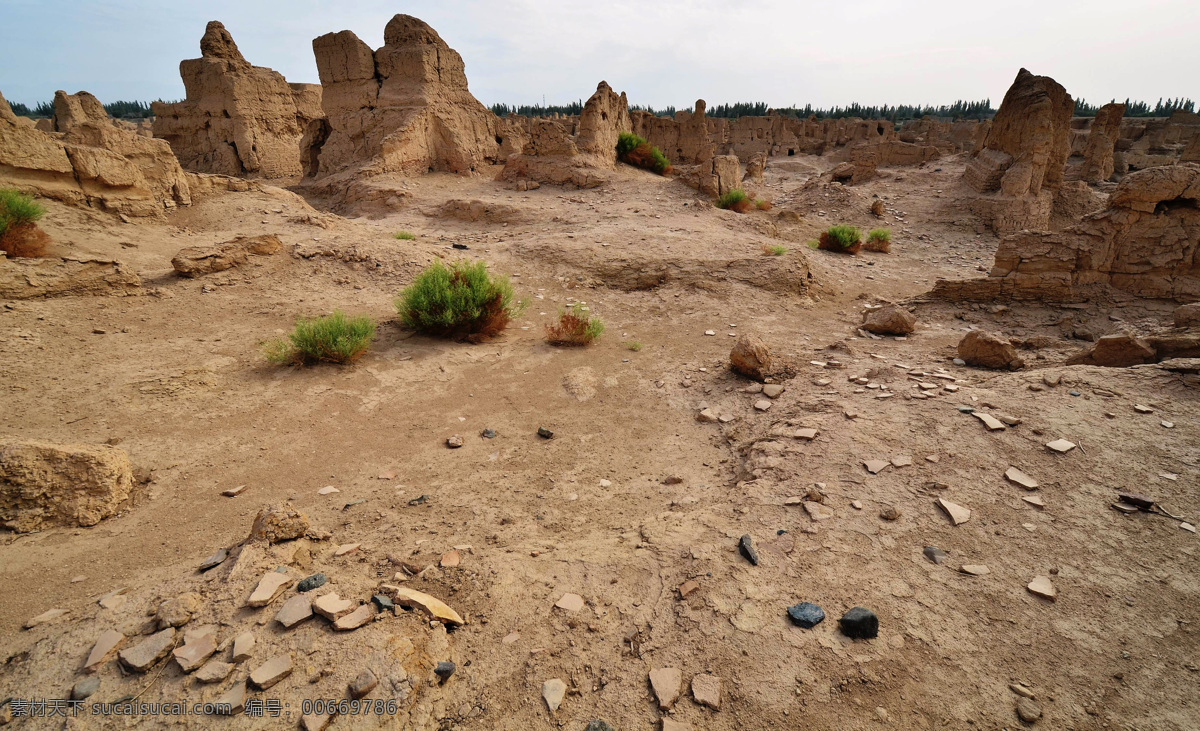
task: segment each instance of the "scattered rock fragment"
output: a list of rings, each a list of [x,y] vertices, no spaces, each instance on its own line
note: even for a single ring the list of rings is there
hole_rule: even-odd
[[[1017,370],[1024,366],[1024,361],[1017,353],[1015,347],[1007,340],[998,335],[972,330],[960,342],[957,349],[959,358],[967,365],[1000,370]]]
[[[777,384],[767,384],[763,386],[762,393],[769,398],[774,399],[778,398],[785,390],[784,386]]]
[[[803,428],[795,430],[793,437],[799,439],[806,441],[810,441],[814,440],[818,433],[818,430],[813,428]]]
[[[556,602],[555,606],[561,609],[571,612],[576,612],[582,610],[586,604],[580,595],[572,593],[566,593]]]
[[[682,677],[681,671],[677,668],[660,668],[652,670],[649,674],[649,679],[658,702],[659,709],[665,711],[672,708],[678,697],[681,689]]]
[[[235,715],[243,711],[246,698],[246,683],[238,681],[230,689],[217,699],[216,703],[222,706],[229,708],[230,715]]]
[[[395,603],[388,597],[381,594],[376,594],[371,597],[371,603],[374,604],[378,611],[385,612],[390,611],[394,613],[395,611]]]
[[[312,601],[312,609],[319,615],[332,622],[337,620],[353,611],[357,605],[352,601],[340,598],[336,592],[320,596]],[[251,637],[251,646],[254,641]],[[235,645],[235,656],[236,654],[236,643]]]
[[[694,700],[700,704],[719,711],[721,703],[721,680],[718,676],[707,674],[698,674],[691,680],[691,689]]]
[[[872,474],[877,474],[887,467],[891,466],[891,462],[886,460],[867,460],[863,462],[864,467]]]
[[[755,566],[759,565],[759,556],[753,544],[752,538],[749,534],[745,534],[740,538],[738,546],[740,552],[751,564]]]
[[[1066,453],[1074,449],[1077,445],[1064,439],[1058,439],[1046,444],[1046,447],[1057,453]]]
[[[947,553],[941,549],[933,546],[926,546],[923,550],[924,555],[932,562],[939,565],[943,563],[947,557]]]
[[[971,511],[964,507],[955,503],[948,501],[943,498],[938,498],[937,503],[950,518],[955,526],[962,524],[970,520],[971,516]]]
[[[730,353],[730,365],[735,372],[757,381],[764,381],[773,371],[775,366],[774,359],[766,343],[756,336],[745,334],[739,337]]]
[[[230,498],[238,496],[248,488],[248,485],[244,484],[235,487],[226,489],[221,492],[221,495]]]
[[[281,654],[272,658],[250,673],[249,680],[252,685],[261,690],[265,690],[275,685],[290,675],[293,668],[290,654]]]
[[[459,448],[463,446],[464,442],[463,438],[459,435],[453,435],[447,439],[447,447],[454,449]]]
[[[697,415],[697,420],[706,423],[716,423],[719,419],[718,415],[710,408],[708,408],[700,411]]]
[[[690,724],[679,722],[667,717],[663,717],[661,720],[661,731],[692,731],[692,727]]]
[[[554,432],[547,428],[543,427],[539,427],[537,431],[538,436],[547,439],[552,439],[554,436]]]
[[[205,572],[223,563],[229,557],[228,549],[223,547],[219,549],[213,554],[200,563],[198,570],[201,572]]]
[[[275,616],[275,620],[285,628],[290,629],[312,616],[313,612],[311,597],[304,594],[298,594],[286,600]]]
[[[972,414],[980,419],[985,425],[989,431],[1001,431],[1006,429],[1005,424],[989,414],[977,411]]]
[[[253,607],[260,607],[268,605],[284,592],[293,582],[292,578],[286,574],[273,571],[266,574],[260,581],[246,602],[246,606]]]
[[[754,402],[753,406],[756,410],[765,412],[769,410],[773,405],[771,401],[767,399],[761,399]]]
[[[1156,359],[1155,350],[1142,339],[1122,333],[1102,336],[1089,348],[1071,357],[1066,361],[1066,365],[1090,365],[1106,367],[1127,367],[1152,362]]]
[[[360,542],[346,544],[340,545],[335,549],[334,554],[335,557],[340,557],[348,555],[357,551],[361,546]]]
[[[196,593],[189,592],[163,602],[159,605],[156,615],[159,628],[172,627],[179,627],[190,621],[194,613],[199,610],[203,603],[203,597]]]
[[[1022,496],[1023,501],[1038,508],[1045,508],[1045,502],[1037,495]]]
[[[1017,700],[1016,707],[1016,712],[1021,721],[1032,724],[1041,718],[1042,714],[1042,710],[1036,703],[1029,699],[1022,697]]]
[[[1027,586],[1028,591],[1033,594],[1042,597],[1051,601],[1056,601],[1057,597],[1057,591],[1049,578],[1044,576],[1037,576]]]
[[[340,631],[349,631],[357,629],[369,623],[375,616],[374,611],[370,604],[362,604],[351,612],[340,617],[332,623],[333,630]]]
[[[901,516],[900,510],[894,506],[890,505],[887,505],[880,509],[880,518],[886,521],[893,521],[898,520]]]
[[[322,573],[316,573],[301,580],[297,585],[297,591],[302,593],[311,591],[325,585],[328,580],[326,575]]]
[[[341,492],[339,489],[331,485],[320,488],[317,492],[319,496],[325,496],[333,494],[337,494]]]
[[[100,683],[100,678],[96,676],[89,676],[78,680],[72,688],[70,696],[72,700],[81,701],[91,696],[99,689]]]
[[[792,622],[801,627],[807,629],[811,629],[824,620],[826,615],[822,608],[817,605],[807,602],[801,602],[788,608],[787,612]]]
[[[222,681],[229,676],[235,667],[233,664],[214,659],[206,663],[193,673],[192,677],[198,682],[203,683],[214,683]]]
[[[459,567],[461,560],[461,553],[457,550],[451,550],[441,556],[439,564],[441,568],[446,568]]]
[[[439,661],[434,668],[434,673],[439,679],[443,683],[451,677],[456,670],[456,664],[449,661]]]
[[[554,712],[558,710],[565,696],[567,687],[565,683],[560,679],[554,678],[544,682],[542,688],[542,695],[550,712]]]
[[[271,544],[303,537],[309,528],[309,520],[304,514],[286,505],[281,504],[263,508],[257,515],[252,526],[250,540],[264,540]]]
[[[834,517],[834,512],[826,506],[812,500],[804,501],[803,506],[810,517],[815,522],[819,522]]]
[[[428,594],[408,588],[386,585],[382,587],[392,598],[396,604],[411,609],[419,609],[431,618],[446,624],[455,625],[465,624],[464,620],[457,612],[440,600]]]
[[[111,656],[114,650],[118,649],[124,642],[126,638],[123,633],[110,629],[103,632],[95,643],[84,664],[84,671],[93,672],[105,663]]]
[[[700,586],[698,582],[694,580],[688,580],[679,586],[678,589],[680,599],[685,599],[700,588]]]
[[[843,615],[839,620],[839,627],[846,636],[857,639],[870,639],[878,636],[878,619],[874,612],[861,607],[854,607]]]
[[[1039,485],[1035,480],[1019,469],[1015,467],[1009,467],[1004,476],[1011,482],[1028,490],[1034,490],[1038,489]]]
[[[984,576],[990,574],[990,569],[985,565],[980,564],[978,565],[962,565],[959,572],[974,576]]]
[[[49,623],[69,613],[67,609],[53,608],[28,620],[23,624],[23,628],[27,630],[32,629],[38,626]]]
[[[348,687],[348,691],[351,697],[356,700],[363,698],[378,686],[378,680],[374,673],[369,669],[363,669],[350,683]]]
[[[1032,700],[1037,700],[1034,691],[1022,684],[1016,683],[1008,685],[1011,691],[1020,696]]]
[[[914,332],[916,325],[916,319],[914,315],[904,308],[894,305],[889,305],[878,309],[865,311],[863,315],[863,329],[877,334],[903,336]]]
[[[175,635],[175,628],[168,627],[148,637],[137,644],[120,651],[118,656],[122,664],[128,669],[135,672],[145,672],[161,659],[166,656],[173,646]]]
[[[189,673],[196,669],[206,662],[217,650],[217,645],[214,634],[204,634],[194,640],[174,649],[173,655],[181,670],[185,673]]]

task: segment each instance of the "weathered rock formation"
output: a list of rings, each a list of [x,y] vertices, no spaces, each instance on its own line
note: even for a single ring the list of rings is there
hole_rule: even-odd
[[[121,502],[128,498],[133,482],[131,465],[125,451],[113,447],[100,445],[59,445],[42,442],[7,439],[0,441],[0,523],[10,530],[28,532],[55,525],[91,526],[114,514]]]
[[[1084,299],[1088,285],[1104,284],[1141,296],[1193,301],[1200,300],[1200,165],[1188,163],[1147,169],[1127,175],[1112,193],[1107,208],[1060,232],[1025,231],[1003,238],[997,250],[994,267],[987,278],[963,281],[938,281],[933,291],[934,297],[986,301],[1002,297],[1059,301]]]
[[[1063,87],[1048,77],[1034,75],[1022,68],[1005,97],[992,123],[982,147],[968,164],[963,179],[978,195],[968,205],[998,233],[1007,233],[1024,229],[1044,229],[1048,227],[1055,193],[1063,181],[1065,164],[1069,153],[1069,131],[1074,102]]]
[[[529,139],[520,153],[509,156],[500,175],[501,179],[513,182],[524,181],[573,185],[579,187],[596,187],[607,180],[606,172],[614,169],[617,161],[616,148],[619,132],[630,132],[631,126],[626,95],[615,93],[606,82],[601,81],[593,95],[587,100],[576,123],[570,126],[557,119],[538,118],[530,120]]]
[[[20,258],[10,259],[0,255],[0,299],[31,299],[47,297],[93,295],[129,295],[141,292],[141,280],[134,271],[119,261],[103,259],[67,257],[61,258]]]
[[[973,330],[961,340],[957,348],[958,357],[970,365],[984,368],[1017,370],[1025,365],[1024,361],[1017,353],[1013,345],[1000,335]]]
[[[276,235],[268,234],[251,237],[238,237],[231,241],[213,246],[187,247],[179,251],[172,261],[172,265],[176,272],[182,276],[192,278],[205,274],[226,270],[244,264],[251,255],[272,255],[282,250],[282,243]]]
[[[185,169],[199,172],[254,177],[283,178],[303,175],[300,141],[310,122],[322,116],[320,86],[313,84],[289,84],[282,75],[268,68],[253,66],[243,57],[230,34],[220,22],[210,21],[200,42],[202,57],[181,61],[180,72],[186,91],[186,100],[172,104],[156,102],[151,105],[155,115],[153,135],[167,141]]]
[[[1087,183],[1097,183],[1108,180],[1114,173],[1114,152],[1125,108],[1125,104],[1111,103],[1101,107],[1092,122],[1083,154],[1084,158],[1079,177]]]
[[[92,206],[132,216],[160,215],[164,210],[190,203],[190,190],[184,173],[166,142],[148,138],[112,125],[99,100],[86,92],[70,95],[58,90],[54,100],[55,115],[51,121],[53,132],[42,132],[19,121],[0,95],[0,187],[10,188],[76,205]]]
[[[435,171],[466,173],[498,161],[502,141],[498,118],[469,93],[463,59],[426,23],[410,15],[395,15],[384,29],[385,45],[374,51],[349,30],[316,37],[312,43],[322,86],[322,105],[328,129],[314,131],[305,139],[309,147],[305,154],[310,175],[325,176],[348,169],[367,174],[398,173],[409,175]]]
[[[1177,110],[1168,118],[1153,118],[1123,119],[1114,157],[1115,170],[1119,174],[1182,162],[1200,162],[1200,115]]]

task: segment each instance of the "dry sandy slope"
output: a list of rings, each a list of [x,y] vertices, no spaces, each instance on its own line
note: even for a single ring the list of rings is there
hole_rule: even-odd
[[[383,675],[402,665],[414,683],[400,725],[468,729],[581,728],[594,717],[620,728],[651,728],[660,716],[645,677],[654,666],[721,675],[725,702],[718,713],[681,698],[670,715],[700,728],[1015,728],[1013,680],[1035,688],[1047,728],[1196,729],[1197,538],[1164,518],[1120,515],[1109,507],[1117,488],[1150,493],[1179,514],[1199,515],[1196,389],[1157,367],[1111,370],[1058,365],[1081,344],[1062,339],[1071,329],[1112,327],[1110,316],[1149,322],[1169,317],[1164,303],[989,310],[923,304],[920,330],[906,341],[860,339],[854,333],[862,303],[923,293],[937,276],[965,276],[988,264],[995,242],[949,204],[962,163],[949,160],[941,169],[904,170],[853,189],[803,187],[804,176],[768,167],[768,190],[778,209],[744,216],[712,209],[675,182],[623,170],[617,185],[590,191],[507,192],[488,180],[431,176],[408,182],[404,208],[376,218],[333,220],[327,229],[290,220],[301,206],[285,196],[250,192],[209,199],[161,224],[124,225],[55,206],[46,228],[69,250],[116,255],[137,267],[156,296],[19,301],[0,315],[1,433],[64,442],[120,441],[138,467],[154,471],[129,511],[94,528],[8,537],[0,550],[0,641],[9,651],[0,675],[0,698],[65,695],[94,638],[107,626],[135,634],[159,600],[196,589],[209,599],[195,622],[223,621],[222,638],[252,627],[261,647],[250,667],[277,651],[294,652],[297,671],[262,697],[337,697],[365,665]],[[364,599],[396,570],[387,555],[422,566],[466,544],[461,568],[433,569],[409,583],[447,600],[471,620],[446,638],[410,614],[336,636],[318,619],[288,633],[269,621],[275,610],[235,610],[260,573],[289,562],[296,576],[324,570],[342,594]],[[478,346],[413,337],[394,323],[394,293],[433,257],[480,256],[513,279],[531,308],[503,338]],[[276,369],[263,363],[257,343],[336,306],[383,320],[374,349],[354,368]],[[334,539],[286,545],[248,559],[240,572],[193,573],[202,557],[243,539],[258,508],[290,498]],[[726,367],[732,332],[756,332],[803,367],[766,414]],[[1050,338],[1025,373],[997,374],[952,366],[953,348],[968,324]],[[199,280],[179,280],[168,261],[180,247],[267,231],[281,234],[286,253]],[[873,195],[887,196],[896,253],[851,258],[807,250],[802,243],[831,221],[873,225],[866,209]],[[584,301],[609,325],[603,341],[587,350],[553,349],[541,343],[541,327],[571,297]],[[213,700],[230,684],[196,686],[171,664],[141,699]],[[836,633],[836,617],[857,604],[880,614],[880,638],[856,643]],[[430,215],[447,199],[509,205],[507,224]],[[961,390],[920,401],[911,371],[945,367]],[[1016,429],[990,434],[957,404],[988,405],[1025,419]],[[819,482],[835,515],[818,523],[783,501]],[[1014,464],[1041,481],[1046,510],[1035,510],[1001,475]],[[801,599],[822,605],[830,618],[811,632],[790,625],[783,610]],[[150,679],[122,677],[110,663],[95,701],[139,692]],[[553,718],[540,698],[541,682],[557,676],[574,688]],[[941,495],[973,510],[973,520],[955,529],[932,503]],[[1061,596],[1052,604],[1027,594],[1024,584],[1051,571]],[[71,617],[29,632],[20,623],[53,606],[71,609]],[[915,464],[869,476],[861,460],[911,455]],[[431,661],[453,659],[460,669],[444,687],[429,686]],[[100,610],[94,598],[125,585],[131,598],[120,611]],[[701,400],[737,418],[719,426],[694,421]],[[735,550],[741,534],[752,534],[764,558],[753,568]],[[572,616],[552,607],[564,591],[581,594],[589,606]],[[847,381],[858,374],[892,387],[890,400]],[[1041,445],[1060,436],[1085,448],[1060,457]],[[948,550],[949,564],[937,567],[921,556],[925,544]],[[971,579],[953,570],[963,563],[986,563],[992,574]],[[811,444],[789,437],[797,425],[821,430]],[[682,602],[674,590],[692,577],[702,588]],[[333,544],[362,542],[350,557],[332,558]],[[1032,391],[1046,373],[1062,374],[1063,385]],[[784,257],[763,256],[765,242],[789,246]],[[798,224],[774,217],[781,208],[805,214]],[[219,497],[220,489],[250,484],[238,499]],[[901,509],[898,522],[878,518],[884,504]],[[399,228],[419,234],[414,243],[391,239]],[[444,448],[452,433],[466,438],[464,449]],[[844,371],[806,365],[834,358]],[[550,442],[535,437],[539,425],[557,432]],[[375,723],[343,717],[334,727]]]

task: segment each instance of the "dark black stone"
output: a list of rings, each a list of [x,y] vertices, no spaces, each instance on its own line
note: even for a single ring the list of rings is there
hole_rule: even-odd
[[[482,430],[482,437],[490,439],[495,438],[497,435],[496,430],[489,428]]]
[[[426,495],[422,495],[409,501],[407,505],[413,506],[420,505],[426,503],[428,496]]]
[[[788,608],[788,615],[795,624],[807,629],[811,629],[824,620],[826,615],[820,607],[814,604],[806,602],[802,602]]]
[[[843,615],[839,620],[841,631],[848,637],[859,639],[869,639],[877,637],[879,624],[877,616],[870,610],[860,607],[854,607]]]
[[[300,581],[297,586],[298,592],[306,592],[320,587],[326,584],[328,580],[326,576],[322,573],[316,573]]]
[[[541,437],[546,439],[550,439],[554,437],[554,432],[544,427],[539,427],[537,433]]]
[[[469,246],[465,244],[457,243],[453,243],[452,248],[460,250],[468,250]]]
[[[585,729],[585,731],[615,731],[614,727],[606,721],[600,720],[592,720]]]
[[[932,562],[939,565],[943,563],[947,556],[946,552],[934,546],[926,546],[923,550],[924,555]]]
[[[447,661],[442,661],[437,663],[434,669],[435,674],[444,682],[452,675],[454,674],[456,667],[455,663]]]
[[[199,567],[199,571],[203,572],[211,569],[224,562],[228,557],[228,551],[225,547],[220,549],[201,563]]]
[[[393,601],[387,596],[377,594],[372,596],[371,600],[381,612],[390,610],[394,611],[395,605]]]
[[[744,557],[752,564],[756,566],[759,564],[759,557],[757,552],[753,545],[751,536],[747,534],[742,536],[739,542],[739,550]]]

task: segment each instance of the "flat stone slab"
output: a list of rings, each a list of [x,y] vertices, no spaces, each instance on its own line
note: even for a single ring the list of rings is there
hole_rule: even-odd
[[[234,664],[213,659],[209,661],[193,673],[192,677],[202,683],[212,683],[219,682],[228,677],[235,667]]]
[[[175,649],[172,654],[184,673],[189,673],[201,666],[216,652],[217,646],[214,634],[203,634],[195,640]]]
[[[818,430],[813,428],[803,428],[795,430],[793,437],[798,439],[809,441],[814,440],[818,433]]]
[[[289,630],[293,627],[312,616],[313,612],[311,597],[305,594],[299,594],[288,599],[281,607],[275,616],[275,620]]]
[[[270,688],[291,674],[293,668],[290,654],[282,654],[272,658],[252,672],[249,679],[250,683],[261,690]]]
[[[985,565],[962,565],[959,572],[974,576],[982,576],[990,574],[990,569]]]
[[[971,510],[955,503],[948,501],[940,497],[937,501],[938,506],[951,518],[953,524],[957,526],[970,520],[971,516]]]
[[[465,620],[452,608],[440,600],[425,593],[404,587],[385,585],[383,589],[391,595],[396,604],[412,609],[418,609],[425,613],[433,619],[443,622],[444,624],[461,625],[465,624]]]
[[[1046,505],[1042,498],[1036,495],[1022,496],[1023,501],[1038,508],[1044,508]]]
[[[353,601],[339,598],[338,593],[329,593],[314,599],[311,604],[313,611],[332,622],[354,611],[357,605]]]
[[[255,643],[255,636],[250,632],[244,632],[236,637],[233,644],[232,654],[232,658],[235,663],[245,661],[251,657]]]
[[[834,512],[829,508],[821,504],[814,501],[804,501],[803,506],[810,517],[815,522],[819,522],[834,517]]]
[[[756,410],[763,411],[768,411],[773,405],[771,401],[767,399],[761,399],[754,402],[753,406]]]
[[[169,627],[150,636],[133,646],[122,650],[119,654],[120,661],[127,668],[135,672],[144,672],[151,668],[156,662],[167,655],[174,643],[175,629]]]
[[[893,467],[899,468],[913,465],[913,458],[909,455],[898,455],[890,459]]]
[[[337,619],[333,624],[333,629],[339,631],[348,631],[356,629],[370,622],[374,617],[374,611],[370,604],[363,604],[358,606],[355,610]]]
[[[717,676],[706,674],[698,674],[691,680],[691,690],[694,700],[698,703],[716,710],[720,710],[721,700],[721,679]]]
[[[872,474],[877,474],[887,467],[891,466],[891,462],[887,460],[867,460],[863,462],[864,467]]]
[[[566,593],[556,602],[555,606],[566,611],[575,612],[582,610],[586,603],[580,595],[572,593]]]
[[[985,425],[989,431],[999,431],[1004,430],[1007,428],[1005,424],[996,418],[988,414],[976,411],[972,414],[980,419]]]
[[[273,571],[265,575],[260,581],[246,602],[246,606],[255,607],[261,607],[269,604],[293,584],[293,579],[286,574]]]
[[[109,629],[102,633],[95,643],[84,664],[84,671],[93,672],[107,661],[111,655],[126,639],[125,635],[115,630]]]
[[[1027,490],[1036,490],[1039,486],[1038,482],[1016,467],[1010,467],[1005,473],[1005,478],[1011,482],[1020,486]]]
[[[1042,597],[1051,601],[1056,601],[1057,595],[1057,591],[1049,578],[1044,576],[1037,576],[1027,586],[1028,591],[1034,595]]]
[[[67,614],[68,610],[57,608],[53,608],[26,621],[23,626],[26,630],[35,628],[40,625],[49,623]]]
[[[681,671],[677,668],[660,668],[652,670],[649,674],[650,681],[659,705],[660,710],[669,710],[677,700],[681,690],[682,676]]]
[[[1077,446],[1073,443],[1064,439],[1059,439],[1048,443],[1045,446],[1053,451],[1060,453],[1067,453]]]
[[[565,683],[560,679],[554,678],[544,682],[542,688],[542,696],[548,708],[551,712],[555,712],[560,706],[565,696],[567,688]]]
[[[217,704],[228,706],[230,710],[230,715],[235,715],[243,711],[246,698],[246,686],[245,682],[237,682],[216,701]]]

